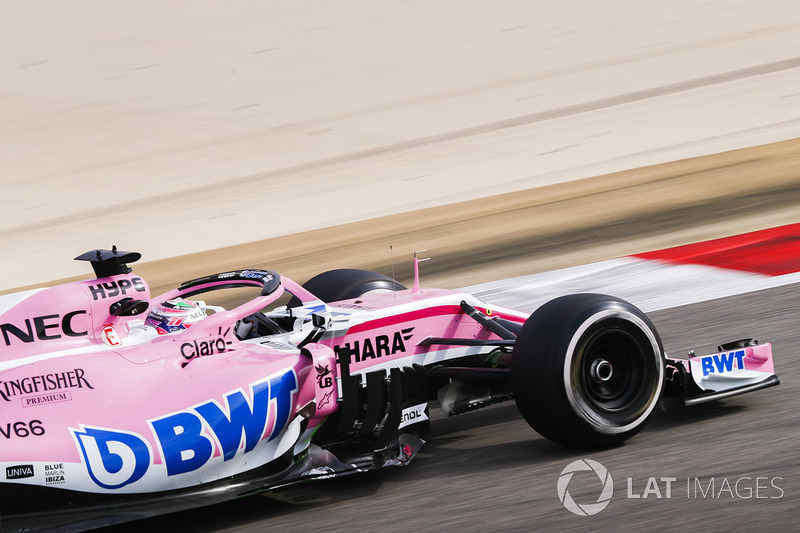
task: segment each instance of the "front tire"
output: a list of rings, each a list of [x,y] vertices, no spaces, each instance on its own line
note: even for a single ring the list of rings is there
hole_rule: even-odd
[[[651,321],[638,308],[623,300],[599,294],[575,294],[552,300],[535,311],[524,324],[515,343],[511,363],[512,384],[516,402],[523,416],[533,429],[549,439],[562,444],[584,446],[605,446],[620,443],[640,431],[660,399],[664,378],[664,360],[662,343]]]

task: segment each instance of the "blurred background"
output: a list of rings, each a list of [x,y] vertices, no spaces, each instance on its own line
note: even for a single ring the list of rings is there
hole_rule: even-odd
[[[795,0],[605,0],[507,0],[261,1],[127,2],[43,0],[0,4],[0,292],[92,273],[72,258],[88,250],[116,246],[144,254],[133,269],[149,281],[155,295],[183,280],[236,267],[268,267],[302,282],[320,271],[340,267],[369,268],[408,281],[413,250],[430,249],[422,282],[434,286],[456,287],[598,261],[800,221],[800,4]],[[619,496],[593,521],[567,513],[556,496],[556,479],[565,465],[587,453],[554,446],[528,429],[511,401],[456,420],[434,415],[434,437],[409,468],[281,495],[278,501],[252,498],[124,526],[130,530],[257,531],[380,531],[681,530],[691,529],[796,531],[800,470],[797,465],[798,323],[800,293],[794,285],[651,313],[670,353],[749,336],[774,342],[780,388],[689,411],[658,413],[645,431],[623,447],[590,454],[613,474]],[[624,500],[625,479],[654,477],[703,478],[780,477],[784,498],[772,500],[676,498],[672,500]]]
[[[784,199],[788,176],[774,178],[763,164],[757,175],[726,162],[707,161],[702,170],[728,166],[725,175],[681,180],[637,173],[568,185],[594,176],[796,138],[800,129],[800,84],[797,40],[800,5],[790,0],[700,2],[696,0],[585,2],[476,1],[292,2],[107,3],[98,0],[69,3],[54,1],[4,3],[0,20],[0,131],[2,290],[86,273],[71,257],[98,247],[140,251],[147,262],[516,191],[529,194],[412,215],[387,226],[386,218],[332,232],[236,249],[239,266],[253,252],[258,263],[284,261],[301,245],[315,251],[336,239],[368,238],[331,261],[376,266],[408,261],[414,249],[430,248],[442,258],[505,240],[560,235],[564,226],[577,230],[689,203],[713,204],[713,197],[745,194],[778,180]],[[588,192],[627,191],[556,213],[541,208]],[[486,222],[481,216],[503,212],[511,198],[517,209],[539,207],[524,215]],[[206,255],[181,266],[209,272],[221,259]],[[542,263],[539,269],[581,262],[580,256]],[[309,258],[285,265],[302,278]],[[454,229],[441,229],[454,217],[471,222]],[[537,258],[530,256],[516,272],[525,272]],[[597,257],[632,252],[614,247]],[[792,145],[781,157],[797,157]]]

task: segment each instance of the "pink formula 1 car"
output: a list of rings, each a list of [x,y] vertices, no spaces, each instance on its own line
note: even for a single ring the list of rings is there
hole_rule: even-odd
[[[290,484],[408,463],[421,447],[429,430],[428,401],[436,399],[449,416],[514,398],[526,421],[543,436],[563,444],[599,446],[621,442],[640,430],[663,395],[678,397],[690,405],[777,385],[770,345],[747,340],[721,345],[719,353],[682,360],[667,358],[656,330],[644,314],[626,301],[598,294],[576,294],[552,300],[530,315],[489,305],[468,294],[450,290],[420,288],[416,257],[414,288],[406,289],[387,276],[359,270],[337,270],[320,274],[302,286],[271,271],[257,269],[229,271],[186,282],[174,290],[152,299],[147,284],[127,266],[141,255],[112,249],[91,251],[76,259],[90,261],[98,278],[0,297],[0,523],[2,531],[56,526],[82,530],[211,503]],[[252,286],[258,295],[231,310],[205,303],[213,290]]]

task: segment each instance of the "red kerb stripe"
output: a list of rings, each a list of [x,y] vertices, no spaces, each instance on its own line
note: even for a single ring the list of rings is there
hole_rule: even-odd
[[[648,260],[658,260],[676,263],[698,264],[775,276],[792,273],[800,271],[800,223],[760,231],[662,250],[640,254],[633,256]]]

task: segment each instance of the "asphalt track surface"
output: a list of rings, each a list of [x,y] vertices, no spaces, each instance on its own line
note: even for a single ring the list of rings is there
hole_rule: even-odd
[[[708,531],[796,531],[800,525],[796,512],[800,495],[800,457],[796,449],[800,416],[797,409],[800,341],[797,335],[800,283],[783,287],[651,313],[668,353],[677,355],[694,348],[698,354],[714,352],[718,343],[749,336],[773,343],[777,371],[782,382],[779,387],[691,408],[669,406],[655,413],[646,429],[622,446],[604,450],[565,449],[542,438],[527,426],[512,401],[449,419],[433,408],[432,438],[408,467],[317,483],[269,496],[258,496],[110,528],[116,532],[152,530],[233,531],[529,531],[533,530]],[[616,489],[608,507],[595,516],[583,517],[569,513],[559,501],[556,486],[560,473],[572,461],[588,457],[607,467]],[[594,503],[599,493],[599,481],[592,473],[578,473],[570,485],[570,493],[578,503]],[[628,493],[643,496],[650,476],[657,479],[660,500],[652,490],[646,498],[628,498]],[[672,478],[670,498],[666,498],[666,483],[660,478]]]

